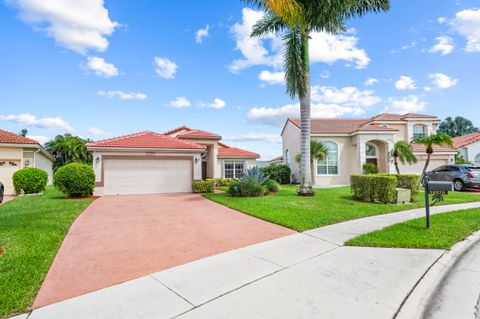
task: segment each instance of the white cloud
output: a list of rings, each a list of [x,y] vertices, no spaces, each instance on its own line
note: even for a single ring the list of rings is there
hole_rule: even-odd
[[[155,62],[155,71],[157,74],[159,76],[166,79],[173,79],[177,70],[178,66],[176,63],[165,58],[155,57],[154,64]]]
[[[206,106],[210,108],[219,109],[220,109],[226,106],[226,102],[223,100],[219,98],[215,98],[213,102],[207,105]]]
[[[207,24],[202,30],[202,28],[197,30],[195,33],[195,42],[199,44],[201,44],[206,37],[208,37],[209,33],[209,25]]]
[[[264,142],[274,144],[280,144],[282,140],[281,136],[279,134],[257,133],[252,133],[250,134],[241,135],[235,136],[231,136],[223,137],[223,140],[227,141],[236,142]]]
[[[412,41],[408,43],[401,46],[400,48],[396,49],[390,51],[390,53],[398,53],[402,51],[404,51],[415,48],[417,46],[418,42],[416,41]]]
[[[400,79],[395,82],[395,88],[399,90],[412,90],[416,89],[416,85],[414,80],[410,77],[406,76],[400,76]]]
[[[312,101],[317,102],[328,104],[338,104],[344,106],[348,106],[358,108],[362,108],[372,106],[381,102],[380,98],[374,95],[374,90],[361,90],[355,87],[345,87],[338,89],[336,87],[328,86],[313,86],[311,92],[311,97]]]
[[[435,37],[436,43],[433,47],[432,46],[429,50],[430,53],[439,53],[442,55],[447,55],[451,53],[454,49],[455,47],[453,43],[453,39],[451,37],[447,36],[445,36]]]
[[[436,19],[437,23],[442,24],[446,22],[448,20],[444,17],[439,17]]]
[[[34,115],[27,113],[23,113],[18,115],[11,114],[6,116],[0,115],[0,120],[8,121],[28,126],[33,126],[41,128],[55,129],[59,129],[67,131],[71,131],[75,130],[69,125],[69,123],[59,117],[51,118],[52,117],[42,118],[38,118]]]
[[[45,136],[35,135],[29,135],[25,136],[36,141],[42,145],[49,141],[50,139]]]
[[[465,52],[480,52],[480,9],[466,9],[456,13],[455,17],[452,22],[454,29],[461,35],[467,38],[467,44],[465,48]]]
[[[429,78],[432,82],[432,84],[436,86],[439,89],[444,89],[452,87],[456,85],[458,81],[458,79],[451,78],[451,77],[445,74],[441,73],[432,73],[434,74],[429,74]]]
[[[422,101],[415,95],[411,95],[401,98],[391,98],[388,100],[389,104],[385,110],[387,112],[401,114],[409,113],[413,112],[417,112],[425,110],[427,106],[427,103]]]
[[[378,81],[376,78],[369,77],[369,79],[368,77],[364,83],[365,86],[371,86],[379,82]]]
[[[104,58],[96,57],[88,57],[86,62],[87,63],[83,64],[83,68],[88,71],[93,71],[96,75],[109,78],[110,77],[115,77],[119,75],[119,71],[113,64],[105,62]]]
[[[26,23],[32,26],[35,31],[40,31],[45,33],[56,41],[60,45],[81,54],[86,54],[89,50],[104,51],[108,48],[109,43],[106,37],[112,34],[119,25],[110,19],[108,10],[104,6],[104,0],[85,0],[81,1],[75,0],[7,0],[7,2],[17,7],[20,12],[20,18]]]
[[[178,108],[183,108],[187,107],[191,105],[191,103],[187,98],[183,97],[178,97],[174,100],[169,102],[169,104],[171,107]]]
[[[116,91],[98,91],[97,94],[101,96],[104,96],[108,98],[112,98],[117,97],[121,99],[122,100],[145,100],[147,97],[147,95],[143,93],[125,92],[118,90],[114,90]]]
[[[279,69],[283,64],[283,42],[281,36],[277,34],[269,34],[262,37],[250,37],[253,26],[263,15],[263,12],[247,8],[242,9],[242,21],[234,24],[230,30],[236,42],[236,49],[242,53],[243,57],[232,62],[229,67],[230,71],[235,73],[252,66],[261,65],[271,66],[275,69]],[[309,45],[310,59],[312,63],[320,62],[332,64],[338,61],[347,61],[349,65],[355,65],[356,68],[364,68],[369,64],[370,60],[365,50],[357,48],[358,38],[350,33],[339,35],[335,35],[323,32],[312,33]]]
[[[91,127],[93,128],[88,128],[87,132],[92,135],[98,136],[103,135],[105,135],[105,132],[102,130],[98,128],[95,128]]]
[[[266,70],[262,70],[258,76],[259,79],[264,82],[271,85],[280,84],[284,84],[285,82],[285,78],[284,80],[285,75],[284,72],[273,72]]]

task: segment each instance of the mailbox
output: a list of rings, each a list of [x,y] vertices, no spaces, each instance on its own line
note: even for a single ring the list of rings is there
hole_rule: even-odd
[[[449,191],[453,191],[454,190],[452,182],[431,181],[430,181],[428,181],[428,187],[427,187],[429,194],[442,195],[447,195]]]
[[[446,195],[450,191],[454,190],[452,182],[433,181],[429,181],[428,175],[423,176],[423,184],[425,187],[425,198],[426,220],[426,225],[427,229],[430,228],[430,203],[429,194],[433,194],[433,205],[439,202],[443,201],[443,195]]]

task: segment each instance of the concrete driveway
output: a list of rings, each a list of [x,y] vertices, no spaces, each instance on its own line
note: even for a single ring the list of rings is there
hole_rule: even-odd
[[[58,252],[34,303],[34,307],[39,307],[80,295],[209,256],[284,236],[294,234],[292,230],[251,217],[205,199],[197,194],[156,194],[154,195],[106,196],[96,200],[79,216],[70,229]]]

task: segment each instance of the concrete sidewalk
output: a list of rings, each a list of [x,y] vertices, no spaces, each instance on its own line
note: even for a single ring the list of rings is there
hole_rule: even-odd
[[[35,319],[78,318],[297,318],[392,318],[409,293],[419,280],[445,251],[439,250],[402,249],[343,247],[343,242],[362,233],[368,232],[423,215],[423,208],[391,214],[371,217],[337,224],[273,240],[210,257],[114,286],[34,310],[28,318]],[[480,207],[479,203],[433,207],[432,214],[469,208]]]

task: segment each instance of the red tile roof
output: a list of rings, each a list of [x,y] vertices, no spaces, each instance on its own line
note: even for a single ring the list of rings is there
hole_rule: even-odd
[[[164,135],[168,135],[170,136],[175,135],[175,137],[182,138],[198,138],[215,139],[219,139],[223,138],[220,135],[201,130],[195,129],[193,129],[187,126],[184,125],[179,127],[163,133]]]
[[[480,131],[478,132],[476,132],[464,135],[465,136],[460,136],[453,138],[454,146],[457,150],[458,149],[463,147],[474,143],[480,141]]]
[[[259,158],[260,156],[259,154],[241,149],[229,146],[223,143],[219,142],[218,145],[219,146],[218,151],[218,156],[221,157],[246,157]]]
[[[420,114],[410,113],[402,114],[382,113],[371,118],[371,120],[384,121],[401,121],[410,118],[416,118],[435,119],[439,119],[435,116],[426,115]]]
[[[311,130],[312,134],[347,134],[352,133],[358,131],[381,131],[394,132],[398,130],[390,128],[385,128],[377,125],[371,124],[371,120],[367,118],[311,118]],[[289,119],[293,124],[300,128],[300,119]]]
[[[21,144],[39,144],[38,141],[18,135],[10,132],[6,131],[0,129],[0,143]]]
[[[268,161],[268,163],[274,162],[278,162],[283,161],[283,156],[278,156]]]
[[[170,137],[170,136],[149,131],[137,133],[128,135],[99,141],[95,142],[87,143],[87,147],[135,148],[158,149],[205,149],[205,146],[191,142]]]
[[[456,150],[447,146],[439,146],[433,145],[434,154],[436,152],[452,152],[456,153]],[[413,152],[418,153],[426,153],[426,148],[424,145],[418,144],[413,144],[412,146]]]

